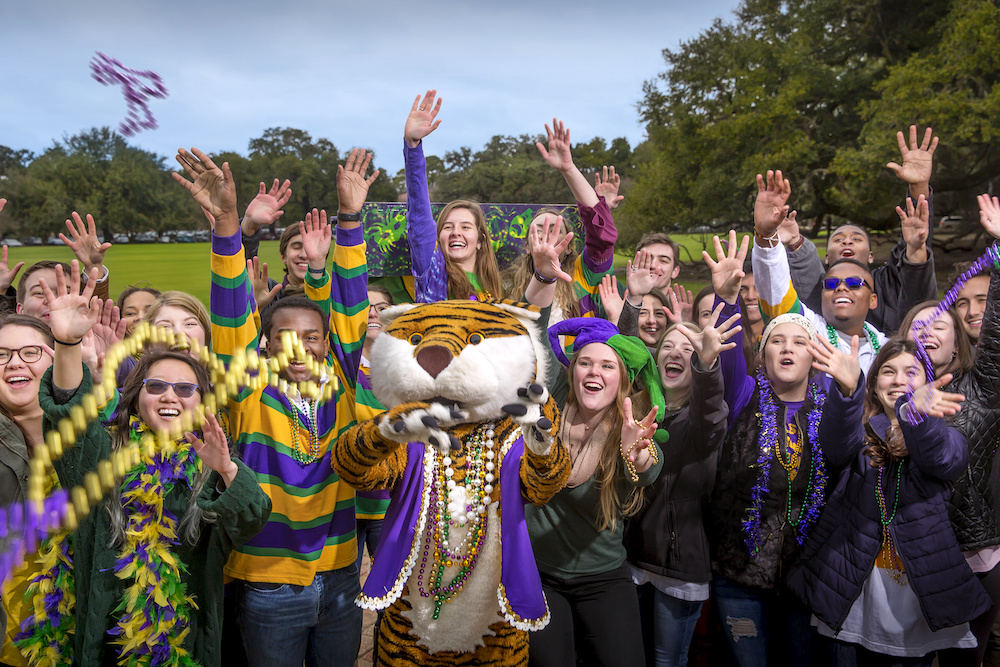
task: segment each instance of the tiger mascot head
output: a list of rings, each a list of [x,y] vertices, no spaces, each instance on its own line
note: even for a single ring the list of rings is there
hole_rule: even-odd
[[[380,315],[385,328],[372,347],[371,382],[376,398],[387,408],[414,401],[451,405],[468,414],[468,422],[490,420],[502,415],[501,407],[518,401],[518,390],[534,382],[545,385],[548,355],[538,328],[539,308],[509,301],[489,301],[455,300],[423,304],[404,304],[384,310]]]

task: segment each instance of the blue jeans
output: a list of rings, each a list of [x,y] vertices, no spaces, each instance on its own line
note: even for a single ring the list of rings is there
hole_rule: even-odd
[[[241,620],[243,639],[250,667],[316,667],[320,665],[336,667],[352,667],[359,653],[363,620],[362,611],[354,602],[360,591],[360,580],[358,568],[353,564],[347,567],[317,574],[310,586],[247,583],[242,607]]]
[[[373,559],[375,552],[382,530],[384,520],[380,519],[376,520],[372,519],[357,519],[356,524],[356,535],[358,547],[358,555],[356,563],[360,573],[365,547],[367,547],[369,557]]]
[[[649,628],[652,634],[652,642],[653,664],[657,667],[685,667],[688,662],[688,655],[692,638],[704,603],[679,599],[661,592],[650,584],[638,587],[641,612],[650,614],[649,623],[644,619],[643,626]]]
[[[819,647],[814,638],[819,636],[810,624],[811,612],[789,593],[781,594],[744,587],[718,575],[711,584],[724,633],[734,657],[741,667],[765,667],[769,665],[811,665]]]

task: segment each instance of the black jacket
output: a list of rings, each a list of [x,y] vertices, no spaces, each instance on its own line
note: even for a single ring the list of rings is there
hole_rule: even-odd
[[[977,617],[991,606],[991,600],[963,557],[947,517],[948,480],[957,477],[966,467],[968,449],[961,433],[941,419],[928,418],[913,427],[903,419],[898,420],[910,455],[883,468],[882,487],[887,508],[897,507],[889,528],[905,570],[905,576],[918,598],[922,613],[932,630],[955,626]],[[788,586],[824,623],[839,631],[871,572],[882,545],[882,530],[876,490],[880,469],[872,467],[866,454],[866,435],[862,417],[865,390],[863,376],[852,398],[842,396],[834,384],[830,388],[818,435],[831,472],[832,493],[802,552],[800,562],[788,576]],[[891,421],[882,413],[870,419],[871,431],[883,439]],[[902,397],[896,411],[906,401]]]
[[[990,481],[994,458],[1000,439],[1000,275],[994,270],[991,275],[987,302],[973,368],[946,386],[945,391],[962,393],[966,399],[960,411],[954,418],[954,423],[967,438],[969,447],[969,466],[953,483],[949,513],[961,550],[974,550],[1000,544],[1000,538]]]
[[[725,436],[729,410],[724,398],[721,362],[717,361],[712,370],[704,370],[696,353],[691,359],[692,387],[690,401],[686,407],[660,421],[669,433],[669,440],[663,447],[664,462],[659,478],[645,490],[645,502],[639,513],[629,519],[626,525],[624,541],[630,563],[649,572],[691,582],[708,582],[711,578],[709,551],[704,519],[715,479],[719,448]]]
[[[750,403],[740,413],[724,442],[719,457],[716,481],[710,505],[709,531],[713,572],[720,574],[740,585],[765,590],[779,588],[788,570],[796,561],[801,550],[796,537],[796,524],[782,522],[786,514],[788,498],[787,477],[772,451],[767,491],[761,503],[760,531],[762,546],[756,557],[749,556],[743,524],[752,505],[752,491],[758,480],[757,460],[760,451],[759,436],[760,424],[759,389],[755,389]],[[808,396],[796,414],[799,433],[803,443],[799,472],[792,481],[791,498],[791,517],[798,517],[805,497],[815,444],[809,441],[807,415],[814,405]],[[785,409],[779,401],[777,421],[779,437],[784,438]]]

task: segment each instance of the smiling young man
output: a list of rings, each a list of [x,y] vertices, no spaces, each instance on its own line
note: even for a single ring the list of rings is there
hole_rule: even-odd
[[[797,313],[808,318],[824,338],[848,354],[852,336],[860,336],[859,360],[862,370],[867,371],[886,338],[878,329],[865,321],[870,311],[878,305],[878,298],[874,292],[871,273],[865,264],[853,258],[842,258],[834,262],[826,272],[822,282],[821,315],[812,310],[800,300],[792,281],[785,249],[777,238],[777,229],[787,215],[786,201],[790,187],[780,172],[767,172],[766,186],[763,175],[757,175],[758,194],[754,212],[755,229],[752,259],[754,277],[762,316],[765,322],[785,313]]]
[[[653,256],[649,272],[654,276],[653,288],[657,289],[664,293],[670,288],[671,282],[677,278],[680,272],[679,259],[679,245],[667,235],[661,232],[649,232],[642,237],[636,247],[636,253],[644,249]]]
[[[978,275],[970,278],[959,292],[952,309],[956,313],[971,341],[973,346],[978,343],[985,311],[990,282],[990,277],[988,273]],[[959,276],[971,267],[971,262],[963,262],[955,265],[953,275],[950,283],[949,290],[955,285]]]
[[[324,215],[314,210],[299,227],[307,262],[305,288],[308,299],[290,296],[280,300],[266,313],[261,328],[241,243],[232,175],[225,164],[221,170],[204,153],[180,151],[178,160],[195,182],[174,175],[217,220],[212,243],[212,291],[213,349],[225,361],[240,351],[256,351],[261,333],[267,335],[269,355],[283,353],[281,333],[295,332],[308,355],[320,364],[320,377],[313,377],[302,359],[292,358],[281,376],[288,381],[336,382],[334,400],[324,403],[306,398],[293,389],[285,394],[270,386],[244,390],[229,402],[230,430],[245,463],[252,469],[273,506],[267,526],[251,540],[235,548],[225,572],[245,584],[240,613],[244,646],[251,666],[294,667],[322,662],[337,666],[353,666],[360,643],[362,615],[354,600],[360,589],[356,558],[354,490],[342,482],[330,464],[330,444],[355,421],[354,396],[368,311],[365,251],[359,211],[378,172],[365,179],[371,156],[355,149],[338,173],[339,208],[332,278],[325,265],[332,233]]]
[[[872,285],[879,298],[878,304],[869,312],[867,320],[877,329],[890,333],[895,332],[911,308],[925,300],[937,300],[937,283],[932,248],[933,226],[928,223],[933,217],[933,194],[929,182],[932,171],[932,155],[939,141],[928,127],[922,141],[918,145],[916,126],[911,126],[908,147],[901,131],[896,135],[903,162],[902,167],[894,162],[887,165],[908,186],[907,201],[897,209],[900,219],[901,235],[887,262],[871,270]],[[793,215],[779,227],[778,233],[787,250],[792,279],[803,302],[814,310],[820,309],[823,294],[822,281],[828,268],[842,258],[854,259],[870,266],[874,261],[869,234],[860,225],[848,224],[834,229],[828,240],[825,264],[820,260],[815,245],[801,234]],[[919,203],[922,195],[926,203],[926,209]]]

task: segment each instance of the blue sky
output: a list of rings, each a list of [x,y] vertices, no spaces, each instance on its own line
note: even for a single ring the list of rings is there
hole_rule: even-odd
[[[0,114],[0,144],[40,152],[62,137],[99,125],[117,126],[127,110],[119,88],[101,85],[90,77],[89,61],[100,50],[131,68],[158,72],[169,90],[169,98],[150,102],[160,128],[133,136],[129,143],[168,157],[180,146],[246,153],[248,141],[272,126],[292,126],[329,139],[342,151],[361,144],[375,149],[378,163],[392,173],[402,167],[402,126],[415,94],[435,87],[444,99],[441,128],[425,142],[427,152],[440,155],[464,145],[478,149],[496,134],[516,135],[543,132],[543,124],[556,115],[571,127],[573,141],[626,136],[633,146],[644,138],[635,107],[643,82],[665,69],[661,52],[699,34],[717,18],[730,21],[738,0],[705,0],[701,2],[581,0],[481,2],[398,0],[346,4],[340,0],[230,1],[37,1],[0,4],[0,29],[8,59],[1,73],[3,110]]]

